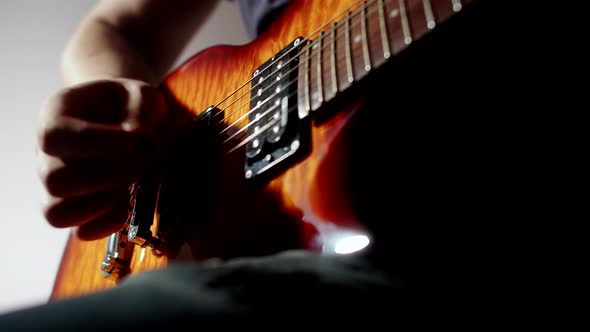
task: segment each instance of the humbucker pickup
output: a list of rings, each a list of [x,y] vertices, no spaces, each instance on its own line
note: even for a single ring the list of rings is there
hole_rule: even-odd
[[[287,159],[292,160],[305,151],[309,143],[309,124],[299,118],[297,110],[297,82],[299,66],[299,58],[304,39],[299,37],[253,72],[252,77],[248,129],[248,142],[246,149],[245,178],[253,179],[270,170],[278,170],[278,164],[286,165]]]

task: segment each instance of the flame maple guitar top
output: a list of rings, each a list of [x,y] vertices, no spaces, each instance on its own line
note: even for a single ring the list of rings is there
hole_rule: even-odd
[[[313,147],[307,157],[256,191],[252,191],[245,183],[243,172],[243,152],[234,153],[235,158],[224,160],[223,170],[214,182],[210,213],[202,216],[216,227],[199,229],[196,239],[201,241],[197,249],[193,248],[193,258],[204,258],[221,255],[216,254],[220,249],[227,256],[240,255],[239,251],[261,253],[299,246],[307,231],[300,223],[304,216],[318,216],[322,219],[340,219],[350,223],[354,218],[351,212],[347,211],[345,182],[333,180],[343,175],[344,168],[330,168],[334,163],[345,161],[344,156],[334,149],[335,139],[341,132],[352,111],[344,110],[320,126],[312,126]],[[221,45],[209,48],[197,54],[167,77],[161,86],[181,107],[173,108],[179,119],[185,119],[187,114],[198,115],[214,104],[229,96],[220,107],[227,105],[225,125],[232,124],[245,114],[250,108],[240,106],[249,100],[248,84],[239,93],[231,94],[251,79],[253,71],[296,38],[307,36],[333,18],[336,14],[350,7],[356,1],[293,1],[266,33],[250,43],[240,46]],[[117,282],[103,277],[100,266],[105,254],[106,240],[83,242],[72,236],[68,240],[51,296],[53,300],[84,294],[115,286]],[[166,256],[156,256],[149,249],[136,247],[133,252],[130,264],[131,274],[164,267],[173,259]],[[333,209],[332,201],[345,208]],[[247,122],[238,122],[238,129]],[[349,9],[358,8],[358,4]]]
[[[193,120],[208,115],[210,125],[205,129],[214,131],[203,144],[203,149],[193,147],[181,153],[194,157],[198,161],[168,165],[169,174],[176,172],[176,167],[188,173],[185,187],[182,180],[177,194],[158,199],[167,201],[168,209],[158,207],[158,213],[154,214],[154,227],[173,227],[182,240],[174,243],[176,250],[157,256],[150,250],[131,243],[125,255],[130,274],[164,267],[174,261],[264,255],[295,248],[337,253],[359,250],[371,244],[371,235],[358,217],[358,190],[351,184],[358,174],[371,171],[355,169],[351,164],[365,157],[357,141],[360,134],[354,125],[366,100],[362,90],[347,88],[360,86],[370,71],[375,72],[392,57],[473,0],[408,0],[324,1],[301,0],[290,2],[264,34],[250,43],[241,46],[219,45],[201,51],[167,76],[160,87],[167,100],[173,124],[180,130]],[[89,293],[115,286],[117,282],[103,277],[101,267],[109,239],[83,243],[71,235],[68,241],[50,299],[60,299]],[[267,113],[275,106],[280,109],[267,116],[257,97],[264,75],[284,88],[268,85]],[[182,224],[167,225],[162,210],[170,214],[170,206],[178,207],[186,213],[172,220],[182,219]],[[264,134],[265,153],[256,152],[258,130]],[[284,65],[290,70],[273,76],[272,72],[277,65],[286,53]],[[272,129],[248,128],[262,117]],[[372,210],[371,202],[364,202],[363,210]],[[292,128],[299,133],[291,136],[283,134]],[[259,176],[251,182],[252,170]],[[351,153],[351,146],[356,146],[357,154]],[[170,205],[170,201],[183,203]],[[360,241],[351,245],[352,239]]]

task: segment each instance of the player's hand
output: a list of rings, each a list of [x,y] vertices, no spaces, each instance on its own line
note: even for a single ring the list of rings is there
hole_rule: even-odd
[[[48,99],[40,113],[38,127],[38,148],[39,172],[46,194],[43,204],[44,216],[51,225],[61,228],[74,226],[79,239],[92,240],[107,236],[121,228],[126,219],[129,200],[129,186],[137,180],[151,163],[161,142],[161,131],[167,112],[164,98],[158,89],[143,82],[129,79],[114,79],[90,82],[60,90]]]

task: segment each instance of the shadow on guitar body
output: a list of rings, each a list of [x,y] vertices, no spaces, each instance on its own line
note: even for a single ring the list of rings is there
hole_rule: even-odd
[[[431,312],[432,325],[479,330],[494,327],[580,327],[587,308],[589,274],[584,266],[588,256],[590,165],[587,156],[590,139],[590,118],[587,88],[589,56],[582,41],[587,40],[584,17],[588,12],[579,5],[532,1],[506,2],[489,1],[478,4],[414,45],[393,62],[387,72],[371,81],[369,103],[356,121],[354,147],[355,193],[363,193],[354,199],[359,213],[376,233],[375,255],[398,273],[410,273],[421,290],[416,302],[416,313]]]

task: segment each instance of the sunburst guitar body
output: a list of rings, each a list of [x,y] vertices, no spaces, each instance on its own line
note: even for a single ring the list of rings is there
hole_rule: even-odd
[[[355,169],[349,166],[353,158],[361,158],[350,152],[359,134],[353,124],[366,103],[361,89],[368,87],[372,76],[385,68],[396,56],[456,14],[466,11],[472,1],[446,0],[412,0],[328,1],[299,0],[290,2],[264,34],[247,45],[211,47],[195,55],[169,75],[162,83],[161,89],[167,99],[178,133],[158,165],[130,190],[130,213],[124,229],[104,240],[84,242],[72,236],[68,240],[51,296],[52,300],[85,294],[112,287],[128,276],[143,271],[162,268],[174,261],[261,255],[297,248],[318,251],[328,254],[344,254],[372,247],[373,235],[359,217],[354,189]]]

